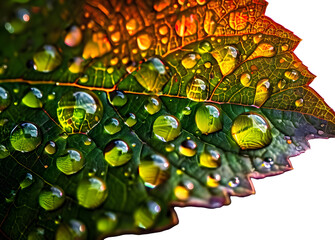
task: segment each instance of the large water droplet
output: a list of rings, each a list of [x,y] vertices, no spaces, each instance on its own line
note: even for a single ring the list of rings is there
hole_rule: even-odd
[[[31,108],[41,108],[42,106],[42,102],[41,100],[43,96],[42,92],[39,89],[35,88],[31,88],[29,92],[23,97],[22,102],[25,105]]]
[[[82,34],[81,29],[77,26],[71,26],[69,30],[65,37],[64,43],[68,46],[70,47],[74,47],[79,45],[81,43],[82,39]]]
[[[114,91],[109,94],[109,98],[108,98],[110,103],[114,106],[117,107],[121,107],[125,105],[126,104],[128,99],[126,95],[121,91]]]
[[[39,195],[39,203],[41,207],[48,211],[50,211],[54,210],[58,208],[64,203],[65,199],[65,194],[63,190],[60,187],[52,186],[47,190],[42,190],[40,194]]]
[[[57,49],[53,46],[49,45],[45,45],[42,50],[36,53],[33,57],[34,65],[34,69],[37,71],[42,72],[46,72],[44,73],[50,72],[56,69],[62,62],[62,58],[60,54]]]
[[[132,157],[132,153],[127,143],[122,140],[113,140],[105,147],[104,152],[104,157],[107,162],[112,166],[114,167],[123,165],[129,161]]]
[[[160,111],[162,106],[161,100],[157,97],[155,96],[151,96],[153,97],[149,97],[147,102],[144,107],[149,114],[152,115]]]
[[[105,121],[104,128],[107,133],[111,135],[115,134],[121,130],[121,126],[119,120],[115,118],[110,118],[112,119],[108,119],[106,122]]]
[[[197,126],[202,133],[205,134],[213,133],[218,131],[222,129],[222,123],[220,117],[220,111],[215,105],[209,104],[204,104],[203,106],[199,107],[196,113],[195,119]]]
[[[249,87],[251,83],[252,82],[251,77],[249,73],[243,73],[240,78],[240,80],[241,84],[245,87]]]
[[[249,61],[255,59],[255,58],[264,57],[268,58],[272,57],[276,55],[276,50],[274,46],[272,44],[263,42],[264,43],[260,43],[255,50],[249,57],[247,60]]]
[[[77,188],[77,197],[79,205],[83,206],[83,207],[92,209],[97,207],[101,205],[106,199],[108,195],[107,187],[105,181],[97,177],[90,177],[90,178],[80,181]]]
[[[31,173],[27,173],[24,178],[20,183],[20,187],[23,189],[29,187],[34,181],[33,177]]]
[[[198,102],[202,102],[207,100],[209,95],[209,85],[207,80],[206,79],[199,76],[196,76],[195,78],[188,82],[186,89],[186,93],[188,98],[194,101]]]
[[[234,121],[231,129],[231,133],[234,139],[241,149],[245,150],[246,149],[259,149],[264,147],[270,144],[272,140],[271,130],[268,121],[262,116],[256,113],[249,112],[247,113],[243,113],[237,117]]]
[[[30,152],[34,150],[41,144],[42,138],[41,132],[39,128],[34,124],[32,123],[25,122],[15,126],[10,135],[10,141],[14,149],[21,152]]]
[[[207,151],[205,151],[199,155],[201,156],[200,157],[199,162],[200,166],[208,168],[218,168],[221,164],[221,158],[219,152],[218,152],[215,150],[211,150]]]
[[[62,155],[57,158],[56,163],[58,169],[62,172],[67,175],[71,175],[76,173],[81,170],[84,166],[85,161],[84,160],[82,153],[75,149],[67,149]]]
[[[213,56],[217,61],[219,65],[222,75],[225,76],[231,73],[235,68],[238,62],[238,57],[239,53],[238,49],[232,46],[224,46],[224,47],[213,52],[212,53]]]
[[[11,103],[11,99],[8,91],[2,87],[0,85],[0,113],[6,109],[10,104]]]
[[[136,72],[135,77],[139,84],[143,87],[148,91],[156,93],[161,91],[164,86],[169,80],[169,76],[168,72],[167,67],[162,60],[156,57],[152,57],[154,58],[151,58],[147,61],[141,64],[139,70]]]
[[[96,227],[99,232],[109,234],[115,229],[117,225],[118,219],[116,214],[111,212],[106,212],[101,216],[99,217],[96,223]]]
[[[68,91],[65,95],[64,94],[58,104],[57,112],[57,116],[60,123],[66,132],[71,133],[86,133],[88,132],[99,123],[102,118],[103,114],[103,108],[102,104],[100,100],[92,91],[79,90]]]
[[[297,81],[299,79],[300,75],[298,71],[294,70],[288,70],[290,71],[286,71],[284,75],[285,75],[286,78],[293,81]]]
[[[4,145],[0,144],[0,159],[3,159],[9,156],[10,154],[10,153],[6,147]]]
[[[261,107],[269,98],[271,96],[272,90],[271,83],[270,85],[269,79],[261,79],[257,84],[256,89],[254,102],[254,106]]]
[[[55,239],[56,240],[86,240],[87,238],[87,230],[85,225],[81,221],[72,219],[67,223],[62,223],[58,228],[56,232]]]
[[[191,69],[196,66],[197,63],[200,59],[201,58],[200,54],[196,53],[190,53],[186,54],[182,59],[181,62],[183,66],[187,69]]]
[[[153,154],[142,160],[141,161],[139,165],[139,174],[140,176],[144,182],[145,186],[149,187],[150,188],[154,188],[166,181],[169,178],[170,174],[169,168],[169,164],[168,160],[164,157],[160,155],[156,154]]]
[[[181,154],[185,156],[190,157],[191,157],[195,155],[197,151],[197,144],[192,140],[186,140],[182,142],[179,148],[180,155]]]
[[[167,142],[171,141],[178,137],[181,131],[181,126],[179,120],[175,117],[171,115],[162,115],[164,116],[159,116],[155,121],[153,125],[153,132],[157,138],[158,137],[161,141]]]

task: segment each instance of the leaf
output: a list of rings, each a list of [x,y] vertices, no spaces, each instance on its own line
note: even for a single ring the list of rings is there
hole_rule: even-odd
[[[4,27],[0,29],[0,85],[0,179],[1,183],[0,232],[4,239],[37,239],[41,238],[72,239],[97,239],[127,233],[144,233],[166,229],[178,223],[173,206],[202,206],[214,208],[230,204],[230,196],[247,196],[255,192],[250,178],[262,178],[279,174],[292,169],[289,159],[309,149],[308,139],[335,137],[334,112],[309,85],[315,77],[292,52],[301,39],[264,15],[267,3],[261,0],[233,1],[189,1],[183,5],[181,0],[175,4],[171,0],[149,1],[73,1],[69,3],[13,0],[2,4],[1,14],[6,16]]]

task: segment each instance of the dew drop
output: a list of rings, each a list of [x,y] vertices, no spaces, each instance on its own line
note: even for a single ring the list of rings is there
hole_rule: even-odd
[[[164,142],[168,142],[173,140],[177,138],[179,135],[181,131],[181,125],[178,119],[175,117],[171,115],[162,115],[164,116],[159,116],[155,121],[153,125],[153,132],[157,138]]]
[[[134,35],[138,29],[139,28],[139,24],[137,20],[133,18],[132,18],[128,20],[126,24],[126,28],[129,34],[130,35]]]
[[[255,50],[249,57],[247,60],[249,61],[255,59],[255,58],[264,57],[268,58],[272,57],[276,55],[276,51],[275,47],[271,44],[270,43],[266,43],[262,42],[264,43],[260,43]]]
[[[206,185],[209,187],[214,188],[218,187],[220,183],[221,177],[219,174],[213,173],[214,174],[209,174],[207,177]]]
[[[4,111],[11,103],[11,98],[8,91],[2,87],[0,85],[0,113]]]
[[[117,215],[114,213],[110,212],[106,212],[101,216],[99,217],[96,223],[96,228],[99,232],[104,233],[108,233],[110,234],[116,228],[118,221]]]
[[[127,117],[125,121],[125,123],[128,127],[132,127],[137,123],[137,119],[135,114],[133,113],[129,113],[128,112]]]
[[[39,89],[35,88],[31,88],[29,92],[23,97],[22,102],[25,105],[31,108],[42,108],[43,105],[41,100],[43,96],[42,92]]]
[[[200,166],[208,168],[218,168],[221,164],[221,158],[219,153],[215,150],[208,150],[210,151],[205,151],[200,154],[200,157],[199,162]]]
[[[127,143],[122,140],[114,140],[107,144],[107,145],[104,150],[104,157],[107,162],[112,166],[114,167],[123,165],[130,161],[133,155]]]
[[[202,102],[207,100],[209,95],[209,85],[207,80],[206,79],[199,76],[196,76],[195,78],[188,82],[187,86],[186,87],[186,91],[187,97],[191,100],[198,102]]]
[[[296,81],[298,80],[300,76],[298,71],[294,70],[289,70],[291,71],[286,71],[284,75],[285,75],[285,77],[289,80]]]
[[[37,228],[33,230],[28,234],[28,240],[45,240],[45,230],[42,228]]]
[[[274,160],[272,158],[268,157],[269,158],[265,158],[262,165],[263,166],[268,169],[270,169],[274,163]]]
[[[191,114],[192,110],[191,109],[189,106],[187,106],[182,110],[182,114],[187,116]]]
[[[83,71],[84,67],[84,59],[81,57],[75,57],[69,61],[69,68],[68,68],[71,73],[76,74],[81,73]],[[86,83],[88,80],[88,76],[86,82],[84,79],[80,78],[80,82],[82,83]]]
[[[295,106],[299,108],[303,106],[304,104],[304,100],[303,99],[299,99],[295,101]]]
[[[117,43],[120,41],[121,37],[121,33],[118,31],[115,32],[111,34],[111,38],[112,42]]]
[[[108,98],[111,105],[115,106],[116,107],[121,107],[125,105],[127,103],[128,99],[126,95],[121,91],[114,91],[109,94],[109,98]]]
[[[219,65],[222,75],[225,76],[229,74],[235,69],[237,64],[238,64],[238,57],[239,53],[238,49],[232,46],[224,46],[223,48],[212,52],[213,57],[216,59]]]
[[[0,144],[0,159],[3,159],[9,156],[10,154],[10,153],[6,147],[4,145]]]
[[[52,71],[56,69],[62,62],[62,58],[60,54],[57,49],[53,46],[49,45],[45,45],[42,50],[36,53],[33,57],[34,65],[34,69],[39,72],[43,72],[47,73]]]
[[[144,51],[149,49],[153,41],[151,36],[147,33],[144,32],[139,35],[138,35],[137,39],[137,43],[140,50]]]
[[[106,199],[108,195],[107,187],[105,181],[97,177],[90,177],[79,182],[77,189],[77,197],[79,205],[80,205],[86,208],[92,209],[96,208],[102,204]]]
[[[33,151],[34,150],[41,144],[42,138],[41,132],[39,128],[34,124],[32,123],[25,122],[15,126],[11,132],[10,136],[10,140],[11,144],[15,150],[19,151],[24,153]]]
[[[167,25],[163,25],[159,27],[159,34],[164,35],[166,35],[169,31],[169,29]]]
[[[192,140],[186,140],[182,142],[179,148],[179,153],[187,157],[191,157],[195,155],[197,151],[197,144]]]
[[[85,225],[81,221],[72,219],[67,223],[62,223],[58,228],[55,235],[55,240],[86,240],[87,238],[87,230]]]
[[[115,118],[110,118],[112,119],[109,119],[105,122],[104,127],[105,130],[108,134],[113,135],[117,133],[121,130],[121,126],[119,120]]]
[[[254,106],[260,107],[268,100],[271,95],[272,91],[271,84],[270,85],[269,79],[261,79],[257,84],[256,89],[254,102]]]
[[[222,123],[220,117],[220,111],[215,105],[211,104],[205,104],[200,107],[197,110],[195,117],[196,124],[199,129],[203,134],[207,134],[216,132],[222,129]]]
[[[199,51],[202,55],[204,53],[211,52],[213,49],[213,47],[210,42],[206,41],[202,41],[199,45]]]
[[[65,37],[64,43],[68,46],[70,47],[74,47],[79,45],[81,43],[82,39],[82,34],[81,29],[77,26],[71,26],[69,30]]]
[[[59,121],[64,130],[68,133],[87,133],[99,123],[102,118],[103,114],[103,107],[101,102],[99,98],[93,92],[84,90],[74,90],[68,92],[64,94],[59,102],[58,101],[57,116]]]
[[[136,226],[143,229],[147,229],[151,228],[154,224],[161,211],[161,207],[157,202],[150,200],[143,205],[137,209],[134,213],[134,221]]]
[[[167,143],[165,147],[165,151],[170,152],[174,151],[175,149],[175,145],[171,143]]]
[[[289,49],[289,45],[287,44],[283,44],[285,45],[281,45],[283,46],[281,47],[283,52],[287,51]]]
[[[253,36],[253,41],[255,44],[259,44],[262,40],[263,39],[263,35],[262,34],[258,34]]]
[[[174,190],[174,194],[178,200],[185,201],[189,199],[190,193],[189,189],[188,189],[184,186],[179,185],[177,186],[176,186]]]
[[[83,156],[81,152],[75,149],[67,149],[62,155],[57,158],[56,163],[58,169],[62,172],[67,175],[71,175],[76,173],[81,170],[84,166],[85,161]]]
[[[139,174],[142,179],[144,182],[145,186],[150,188],[154,188],[166,181],[169,177],[170,176],[169,165],[170,165],[168,161],[165,157],[162,156],[157,154],[153,154],[140,161],[139,168]]]
[[[278,88],[282,90],[283,89],[285,88],[287,82],[285,82],[287,81],[283,79],[279,81],[278,84]]]
[[[63,190],[60,187],[52,186],[47,190],[42,190],[40,194],[39,195],[39,203],[41,207],[48,211],[50,211],[54,210],[58,208],[64,203],[65,199],[65,194]]]
[[[161,101],[158,97],[154,96],[150,96],[152,97],[149,97],[147,102],[144,106],[145,110],[151,115],[152,115],[160,111],[162,106],[162,102]]]
[[[251,77],[249,73],[243,73],[240,78],[240,80],[241,84],[245,87],[249,87],[251,83],[252,82]]]
[[[20,183],[20,187],[23,189],[28,187],[32,184],[34,180],[32,175],[31,173],[27,173],[25,176],[25,177]]]
[[[238,177],[234,177],[231,179],[230,180],[228,183],[228,186],[232,187],[230,188],[235,188],[239,186],[240,182],[239,178]]]
[[[184,56],[181,61],[181,64],[187,69],[191,69],[196,66],[196,65],[200,59],[201,58],[200,54],[193,52],[195,53],[189,53]]]
[[[320,130],[318,130],[318,135],[323,135],[324,133],[324,131]]]

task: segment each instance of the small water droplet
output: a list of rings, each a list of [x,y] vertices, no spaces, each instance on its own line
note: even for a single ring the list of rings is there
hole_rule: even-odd
[[[320,130],[318,130],[318,134],[320,135],[324,135],[324,131]]]
[[[215,188],[219,186],[221,180],[221,176],[220,175],[216,173],[211,173],[213,174],[209,174],[207,177],[207,181],[206,183],[208,187]]]
[[[32,175],[31,173],[27,173],[24,178],[20,183],[20,187],[23,189],[28,187],[32,184],[34,180]]]
[[[4,145],[0,144],[0,159],[3,159],[9,156],[10,154],[10,153],[6,147]]]
[[[196,65],[200,59],[201,58],[200,54],[194,52],[186,54],[183,58],[182,57],[181,64],[187,69],[191,69],[196,66]]]
[[[234,177],[231,179],[230,180],[228,183],[228,186],[232,187],[230,188],[235,188],[239,186],[240,182],[239,178],[238,177]]]
[[[187,97],[191,100],[198,102],[202,102],[207,100],[208,99],[209,91],[209,86],[208,81],[204,78],[199,77],[201,76],[196,76],[196,77],[189,81],[189,82],[186,87],[186,91]]]
[[[120,124],[119,120],[115,118],[110,118],[112,119],[109,119],[105,122],[104,127],[105,131],[109,134],[112,135],[117,133],[122,129]]]
[[[71,175],[76,173],[81,170],[84,166],[85,163],[84,158],[81,152],[75,149],[66,149],[63,154],[57,158],[56,163],[58,169],[62,172],[67,175]]]
[[[263,39],[263,35],[262,34],[258,34],[253,36],[253,40],[255,44],[259,44],[262,40]]]
[[[153,132],[157,138],[164,142],[168,142],[173,140],[178,137],[181,131],[181,125],[178,119],[175,117],[171,115],[162,115],[164,116],[159,116],[155,121],[153,125]]]
[[[128,98],[127,97],[123,92],[119,91],[114,91],[109,94],[109,101],[112,105],[116,107],[120,107],[124,106],[127,102]]]
[[[62,58],[60,54],[57,49],[53,46],[49,45],[45,45],[42,50],[36,53],[33,57],[34,65],[34,69],[39,72],[46,72],[44,73],[50,72],[56,69],[62,62]]]
[[[40,228],[37,228],[31,231],[28,235],[28,240],[44,240],[45,238],[45,231],[44,229],[39,227]]]
[[[200,154],[200,158],[199,162],[200,166],[208,168],[218,168],[221,164],[221,157],[219,153],[215,150],[208,150],[210,151],[205,151]]]
[[[15,126],[11,132],[10,136],[10,140],[11,144],[15,150],[19,151],[24,153],[33,151],[34,150],[41,144],[42,138],[41,132],[39,128],[34,124],[32,123],[25,122]]]
[[[112,233],[115,228],[116,228],[118,221],[117,215],[115,213],[111,212],[105,212],[100,216],[96,222],[96,228],[99,232],[104,233],[108,233],[108,234]]]
[[[39,195],[39,203],[41,207],[48,211],[50,211],[54,210],[58,208],[64,203],[65,199],[65,194],[63,190],[60,187],[52,186],[48,189],[42,190]]]
[[[69,61],[68,68],[71,73],[76,74],[83,72],[84,68],[84,59],[81,57],[74,57]],[[86,75],[86,79],[85,77],[82,77],[79,79],[80,83],[86,83],[88,81],[88,77]]]
[[[123,165],[127,163],[127,162],[131,160],[133,155],[127,143],[122,140],[114,140],[107,144],[107,145],[104,150],[104,157],[105,159],[110,165],[114,167]]]
[[[149,114],[152,115],[160,111],[162,106],[161,100],[159,98],[155,96],[150,96],[152,97],[149,97],[147,102],[144,106],[144,107]]]
[[[184,201],[188,200],[190,195],[190,190],[186,188],[188,187],[186,187],[181,185],[177,185],[179,186],[176,186],[174,190],[174,194],[178,200]]]
[[[55,236],[55,240],[68,240],[72,239],[79,240],[86,240],[87,238],[87,230],[85,224],[78,220],[71,219],[66,223],[64,223],[60,224],[56,232]]]
[[[288,80],[297,81],[299,79],[300,75],[298,71],[294,70],[288,70],[290,71],[286,71],[284,75],[285,75],[285,76]]]
[[[214,49],[213,48],[210,42],[206,41],[202,41],[199,45],[199,51],[201,54],[205,53],[210,52]]]
[[[220,117],[220,111],[215,105],[211,104],[205,104],[200,107],[197,110],[195,117],[196,124],[199,129],[203,134],[207,134],[216,132],[222,129],[222,123]]]
[[[286,80],[283,79],[279,81],[278,84],[278,88],[282,90],[283,89],[285,88],[286,84]]]
[[[147,229],[151,228],[154,224],[158,216],[161,211],[161,207],[157,202],[150,200],[143,205],[138,208],[134,213],[134,221],[136,226],[143,229]]]
[[[180,155],[181,154],[185,156],[190,157],[191,157],[195,155],[197,151],[197,144],[192,140],[186,140],[182,142],[179,148]]]
[[[128,112],[127,117],[125,121],[125,123],[128,127],[132,127],[137,123],[137,119],[135,114],[133,113],[129,113]]]
[[[171,152],[175,150],[175,145],[171,143],[167,143],[165,147],[165,149],[167,152]]]
[[[247,60],[249,61],[255,59],[255,58],[264,57],[268,58],[272,57],[276,55],[276,50],[274,46],[272,44],[263,42],[264,43],[260,43],[255,50],[249,57]]]
[[[299,108],[303,106],[304,102],[304,100],[303,99],[299,99],[295,101],[295,106]]]
[[[274,160],[272,158],[268,157],[264,159],[262,166],[263,166],[268,169],[272,169],[271,168],[274,163]]]
[[[238,49],[232,46],[224,46],[221,50],[219,47],[219,49],[213,52],[212,53],[213,56],[217,61],[219,65],[222,75],[225,76],[229,74],[235,69],[237,64],[238,64],[238,59],[239,53]]]
[[[272,93],[272,89],[269,79],[262,79],[257,83],[255,95],[254,102],[254,106],[260,107],[268,100]]]
[[[64,43],[68,46],[70,47],[74,47],[79,45],[81,43],[82,39],[82,34],[81,29],[77,26],[71,26],[69,30],[65,37]]]
[[[251,77],[249,73],[243,73],[240,78],[240,80],[241,84],[245,87],[249,87],[251,83],[252,82]]]
[[[151,36],[147,33],[143,32],[144,33],[139,34],[137,38],[137,43],[140,50],[144,51],[149,49],[152,44],[153,40]]]
[[[42,102],[41,100],[43,96],[42,92],[39,89],[35,88],[31,88],[29,92],[23,97],[22,102],[25,105],[31,108],[42,108]]]
[[[187,106],[183,109],[182,114],[185,115],[190,115],[192,111],[190,107],[188,106]]]
[[[167,25],[163,25],[159,27],[159,34],[164,35],[166,35],[169,31],[169,29]]]
[[[80,205],[86,208],[92,209],[96,208],[102,204],[106,199],[108,195],[107,187],[105,181],[97,177],[89,177],[91,178],[84,179],[79,182],[77,189],[77,197],[79,205]]]
[[[8,107],[11,103],[11,98],[8,91],[4,88],[0,86],[0,113],[4,111],[4,110],[8,108]]]

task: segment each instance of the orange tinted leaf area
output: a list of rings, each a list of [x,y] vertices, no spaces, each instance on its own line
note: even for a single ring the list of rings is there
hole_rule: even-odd
[[[178,223],[174,206],[195,206],[215,208],[230,204],[230,196],[247,196],[254,193],[251,179],[277,175],[292,169],[289,158],[301,154],[309,148],[308,139],[335,137],[335,113],[309,85],[315,77],[293,52],[301,39],[264,14],[268,3],[264,0],[77,0],[72,1],[22,0],[10,0],[1,2],[0,58],[0,239],[98,239],[128,233],[145,233],[164,230]]]

